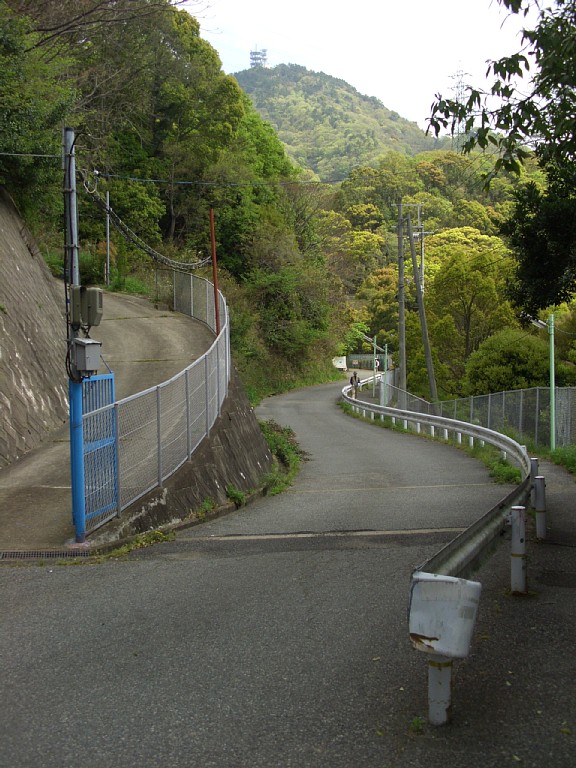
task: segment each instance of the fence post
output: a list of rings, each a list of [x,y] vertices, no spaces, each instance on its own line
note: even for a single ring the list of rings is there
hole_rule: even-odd
[[[210,428],[210,416],[209,412],[210,402],[209,396],[208,355],[205,355],[204,359],[205,367],[205,373],[204,377],[205,387],[205,436],[208,435]]]
[[[119,406],[117,402],[114,402],[114,414],[115,436],[115,466],[116,486],[117,508],[117,516],[120,516],[122,508],[121,505],[121,484],[120,461],[119,428]]]
[[[511,556],[511,590],[512,594],[525,594],[527,590],[526,581],[526,537],[525,533],[526,523],[526,515],[524,506],[512,506],[510,515],[512,527]]]
[[[192,452],[191,446],[190,413],[190,404],[189,381],[189,369],[186,369],[185,374],[185,388],[186,410],[186,419],[187,441],[187,450],[188,460],[190,460]]]
[[[156,388],[156,405],[157,427],[157,468],[158,486],[162,486],[162,467],[161,444],[161,415],[160,392],[160,384]]]

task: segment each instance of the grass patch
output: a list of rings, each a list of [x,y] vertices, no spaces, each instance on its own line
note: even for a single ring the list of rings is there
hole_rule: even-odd
[[[275,495],[285,490],[290,486],[299,469],[305,454],[297,443],[293,430],[288,427],[282,427],[273,420],[260,421],[260,426],[274,459],[274,469],[264,478],[264,487],[266,492],[271,495]]]
[[[238,489],[234,485],[229,485],[226,489],[226,494],[228,499],[234,503],[237,509],[246,505],[246,494]]]
[[[572,474],[576,474],[576,446],[569,446],[567,447],[557,448],[552,451],[549,451],[549,457],[552,462],[567,469]]]

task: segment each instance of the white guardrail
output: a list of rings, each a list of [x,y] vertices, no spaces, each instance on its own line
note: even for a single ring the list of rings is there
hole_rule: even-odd
[[[468,656],[480,598],[481,584],[465,578],[479,568],[493,550],[506,524],[512,521],[512,575],[525,568],[524,543],[525,504],[532,491],[534,466],[527,453],[526,448],[507,436],[481,426],[431,414],[415,412],[367,402],[350,395],[352,387],[348,384],[342,391],[342,398],[365,416],[388,418],[419,435],[427,428],[431,437],[440,437],[446,441],[452,433],[458,444],[465,435],[472,447],[475,441],[492,445],[520,467],[522,479],[518,486],[473,524],[412,572],[410,590],[408,616],[410,641],[414,649],[424,652],[428,661],[428,717],[431,725],[444,725],[450,720],[453,660]],[[361,385],[376,384],[374,377],[362,381]],[[523,542],[515,551],[515,540]]]
[[[342,389],[343,399],[365,416],[390,417],[396,425],[401,425],[407,430],[411,428],[417,434],[423,434],[426,427],[430,436],[447,440],[451,434],[459,444],[465,436],[472,448],[475,441],[492,445],[501,451],[505,457],[518,465],[522,474],[522,480],[519,485],[470,527],[449,543],[416,570],[464,578],[477,569],[490,550],[506,524],[511,507],[524,504],[531,491],[531,463],[526,448],[507,436],[481,426],[444,417],[400,409],[368,402],[350,396],[352,386],[348,385]],[[373,383],[373,378],[361,381],[362,386]]]

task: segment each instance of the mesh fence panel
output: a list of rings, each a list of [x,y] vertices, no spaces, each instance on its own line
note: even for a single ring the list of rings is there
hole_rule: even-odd
[[[190,316],[194,316],[192,304],[192,279],[190,275],[174,272],[174,310]]]
[[[550,446],[551,426],[551,412],[550,389],[545,387],[533,388],[495,393],[441,402],[436,405],[439,415],[480,425],[512,436],[518,439],[532,442],[536,446]],[[555,447],[566,447],[576,443],[576,387],[555,388]],[[410,409],[420,412],[428,412],[428,404],[423,407],[419,399],[415,399]]]
[[[188,411],[189,419],[188,430],[189,448],[191,454],[194,451],[207,433],[206,389],[205,368],[206,366],[204,357],[186,370],[186,374],[188,379]]]
[[[206,385],[207,401],[206,405],[207,411],[207,420],[208,430],[213,425],[217,417],[219,408],[218,395],[218,351],[215,344],[206,355]]]
[[[168,382],[158,387],[159,409],[160,465],[160,473],[162,481],[169,476],[188,459],[187,424],[187,417],[186,378],[184,372]]]
[[[215,329],[215,324],[213,320],[213,312],[211,317],[208,311],[208,304],[209,296],[213,301],[213,288],[212,284],[205,280],[198,278],[194,280],[192,288],[192,296],[193,316],[198,319],[208,324],[210,328]],[[212,293],[208,292],[210,288]]]
[[[227,310],[224,298],[219,293],[219,315],[221,334],[207,353],[177,376],[159,386],[118,402],[104,409],[96,398],[92,404],[98,411],[84,416],[85,442],[89,446],[85,458],[85,488],[88,531],[92,530],[160,484],[183,464],[207,434],[217,418],[228,391],[230,349]],[[174,273],[172,282],[174,309],[202,321],[215,331],[214,285],[205,279],[181,273]]]
[[[156,388],[118,403],[119,463],[121,510],[159,484],[158,469],[158,443],[157,392]]]

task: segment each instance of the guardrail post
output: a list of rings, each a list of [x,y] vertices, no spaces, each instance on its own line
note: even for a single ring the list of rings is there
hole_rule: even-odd
[[[440,656],[434,656],[429,659],[428,664],[428,695],[429,713],[428,711],[429,722],[433,725],[443,725],[449,722],[451,713],[452,683],[452,675],[453,661],[448,658]]]
[[[524,506],[512,506],[510,516],[512,527],[511,556],[511,590],[512,594],[526,594],[527,590],[526,581],[526,537],[525,533],[526,525],[526,512]]]
[[[534,508],[536,512],[536,537],[539,539],[546,539],[546,511],[545,488],[545,477],[540,475],[534,478]]]
[[[530,458],[530,471],[531,493],[531,503],[532,507],[535,507],[535,479],[539,472],[539,459],[534,457],[535,458]]]

